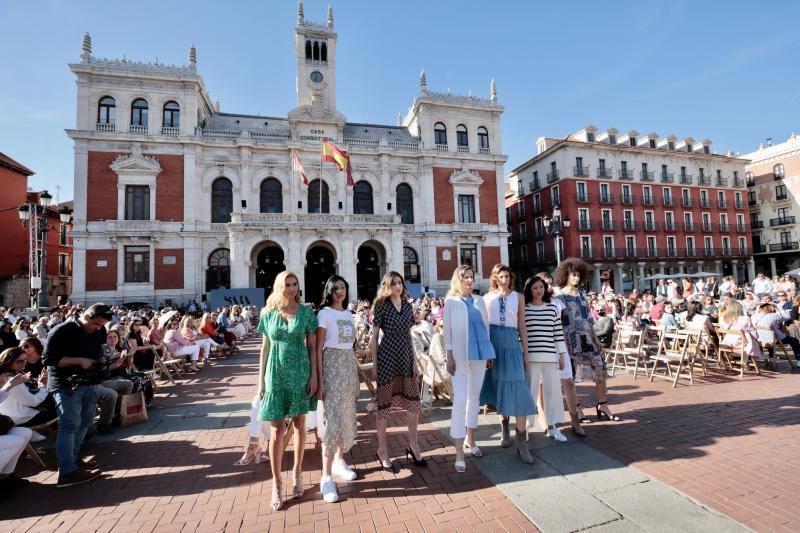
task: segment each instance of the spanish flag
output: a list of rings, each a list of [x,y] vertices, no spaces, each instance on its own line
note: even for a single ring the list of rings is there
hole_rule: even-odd
[[[323,139],[322,152],[322,161],[334,162],[340,171],[346,171],[347,181],[346,185],[350,187],[354,187],[354,181],[352,175],[352,170],[348,153],[340,150],[331,143],[327,139]]]

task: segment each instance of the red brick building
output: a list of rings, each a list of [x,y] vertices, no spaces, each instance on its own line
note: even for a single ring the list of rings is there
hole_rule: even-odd
[[[29,228],[21,223],[18,207],[23,204],[38,204],[40,192],[28,192],[28,177],[34,174],[33,171],[0,152],[0,225],[3,229],[3,254],[0,254],[0,304],[20,307],[30,306],[29,247]],[[68,226],[60,223],[59,209],[65,206],[71,208],[71,202],[51,207],[47,211],[48,225],[46,255],[46,271],[45,286],[50,304],[67,299],[71,291],[72,261],[72,247]]]
[[[753,277],[753,267],[745,171],[746,159],[712,153],[709,140],[695,142],[693,138],[660,137],[656,134],[640,135],[636,130],[621,134],[613,128],[599,133],[592,125],[563,139],[541,138],[537,141],[538,154],[509,173],[509,180],[512,192],[506,196],[507,220],[511,229],[510,252],[511,263],[521,278],[542,269],[553,269],[557,258],[574,256],[583,258],[592,265],[592,285],[597,289],[606,276],[617,291],[651,287],[643,278],[657,273],[676,274],[707,271],[733,275],[742,280]],[[556,205],[560,210],[561,224],[553,218]]]

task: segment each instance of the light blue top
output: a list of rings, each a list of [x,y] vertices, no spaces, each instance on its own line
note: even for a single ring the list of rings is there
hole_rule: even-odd
[[[475,306],[472,297],[461,298],[467,309],[469,325],[468,356],[468,360],[484,360],[495,359],[495,352],[490,340],[486,325],[480,311]]]

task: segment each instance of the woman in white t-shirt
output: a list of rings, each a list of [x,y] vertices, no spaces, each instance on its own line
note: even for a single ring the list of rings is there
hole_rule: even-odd
[[[356,328],[352,313],[345,308],[349,298],[349,285],[342,277],[335,275],[329,278],[325,286],[320,310],[317,316],[318,325],[316,346],[319,381],[318,397],[324,404],[325,432],[323,438],[323,464],[320,485],[324,501],[331,503],[338,501],[338,493],[332,476],[336,475],[348,481],[354,480],[358,475],[347,465],[343,457],[354,444],[357,432],[356,417],[356,405],[359,388],[358,368],[353,348],[356,338]]]

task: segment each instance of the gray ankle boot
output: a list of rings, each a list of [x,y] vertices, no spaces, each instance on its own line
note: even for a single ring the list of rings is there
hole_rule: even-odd
[[[503,448],[511,447],[512,441],[510,434],[510,423],[509,419],[501,418],[501,433],[502,433],[500,445]]]
[[[526,443],[525,432],[520,432],[518,429],[515,434],[516,450],[518,455],[522,461],[528,464],[533,464],[534,460],[530,453]]]

